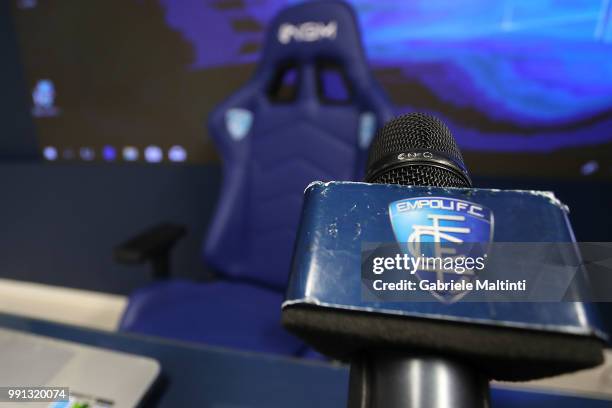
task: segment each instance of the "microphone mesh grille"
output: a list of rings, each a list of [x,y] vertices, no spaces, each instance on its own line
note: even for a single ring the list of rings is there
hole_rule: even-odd
[[[447,170],[432,166],[415,165],[399,167],[390,170],[370,181],[371,183],[386,184],[393,184],[421,186],[456,187],[470,187],[467,182],[453,173]]]
[[[380,129],[374,139],[369,153],[368,168],[383,157],[391,154],[404,152],[416,149],[426,149],[446,155],[458,162],[463,163],[463,158],[450,131],[443,122],[433,116],[422,113],[408,113],[390,121]]]
[[[410,113],[398,117],[384,125],[377,133],[371,145],[368,161],[368,169],[372,169],[380,159],[390,155],[419,149],[423,149],[442,154],[463,165],[463,158],[451,133],[444,123],[435,117],[424,113]],[[396,168],[377,176],[375,180],[366,180],[373,183],[450,187],[467,187],[471,185],[452,172],[435,166],[419,165],[408,165]]]

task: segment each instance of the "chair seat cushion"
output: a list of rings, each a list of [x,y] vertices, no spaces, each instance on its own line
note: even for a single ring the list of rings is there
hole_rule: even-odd
[[[284,298],[281,294],[265,289],[247,284],[218,281],[209,283],[199,283],[177,280],[154,284],[138,290],[131,297],[120,326],[121,330],[163,337],[253,351],[276,353],[286,355],[299,355],[304,349],[304,344],[281,328],[281,304]]]

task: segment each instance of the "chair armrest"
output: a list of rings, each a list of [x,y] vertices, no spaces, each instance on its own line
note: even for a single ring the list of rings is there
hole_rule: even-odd
[[[151,262],[154,277],[162,279],[168,278],[170,274],[169,260],[171,250],[179,239],[186,235],[188,229],[182,225],[166,223],[162,223],[146,230],[133,237],[114,248],[114,258],[117,263],[126,264],[141,264],[147,262]]]

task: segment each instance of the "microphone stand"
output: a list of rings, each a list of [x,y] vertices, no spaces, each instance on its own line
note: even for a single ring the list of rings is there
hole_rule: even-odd
[[[425,355],[412,355],[400,352],[386,352],[380,351],[358,356],[351,363],[349,389],[348,408],[489,408],[489,384],[487,379],[469,367],[457,361]]]

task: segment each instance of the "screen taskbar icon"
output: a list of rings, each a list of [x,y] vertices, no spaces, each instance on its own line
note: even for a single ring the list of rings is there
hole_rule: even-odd
[[[58,151],[56,147],[52,146],[47,146],[43,148],[43,157],[48,161],[55,161],[58,157]]]
[[[102,149],[102,157],[104,161],[111,162],[115,160],[117,156],[117,153],[115,147],[109,145],[105,145]]]
[[[139,156],[139,150],[137,147],[133,146],[127,146],[123,147],[122,152],[123,160],[129,162],[133,162],[138,160]]]
[[[149,162],[150,163],[158,163],[162,161],[163,159],[163,153],[162,149],[158,146],[154,145],[148,145],[144,150],[144,155],[145,161]]]
[[[100,159],[108,163],[122,160],[125,162],[136,162],[142,159],[148,163],[158,163],[163,162],[167,155],[167,160],[174,163],[186,162],[188,154],[186,149],[182,146],[178,145],[171,146],[166,152],[160,146],[154,145],[150,145],[141,150],[137,147],[132,145],[117,147],[110,145],[105,145],[100,149],[91,146],[69,147],[60,148],[56,146],[49,145],[43,147],[41,152],[44,159],[51,162],[59,160],[69,160],[79,159],[86,162],[92,162]]]
[[[183,147],[179,145],[173,145],[168,151],[168,159],[173,162],[182,162],[186,161],[187,157],[187,153],[185,149]]]

